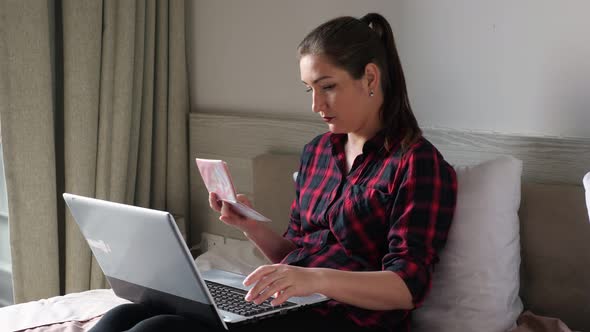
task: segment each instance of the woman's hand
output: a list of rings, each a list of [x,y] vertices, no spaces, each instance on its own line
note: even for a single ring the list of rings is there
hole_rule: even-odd
[[[221,213],[220,220],[226,224],[237,228],[242,231],[247,238],[252,241],[265,256],[272,262],[279,262],[290,252],[295,249],[294,243],[284,238],[275,232],[265,223],[246,218],[234,211],[228,203],[220,201],[215,193],[210,193],[209,198],[209,203],[212,209]],[[253,207],[245,195],[240,194],[236,196],[239,202],[248,206]]]
[[[272,296],[276,298],[270,302],[273,305],[279,305],[285,302],[291,297],[307,296],[319,292],[321,278],[319,269],[299,267],[284,264],[262,265],[249,275],[244,281],[245,286],[255,285],[247,294],[245,300],[260,304]]]
[[[256,227],[257,221],[247,218],[239,214],[233,210],[229,204],[218,199],[216,193],[209,193],[209,203],[212,209],[216,211],[221,213],[220,220],[229,225],[237,228],[244,232],[246,232]],[[248,207],[252,207],[250,202],[245,195],[241,194],[237,194],[237,200],[241,203],[247,205]]]

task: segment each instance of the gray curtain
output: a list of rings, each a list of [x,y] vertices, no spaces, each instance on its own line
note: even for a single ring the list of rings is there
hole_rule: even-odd
[[[15,303],[106,286],[104,278],[77,226],[65,209],[61,193],[66,192],[169,211],[176,216],[181,230],[188,234],[183,216],[188,215],[188,148],[187,119],[189,110],[187,69],[185,51],[185,0],[84,0],[1,0],[0,8],[0,112],[9,208],[9,221]]]

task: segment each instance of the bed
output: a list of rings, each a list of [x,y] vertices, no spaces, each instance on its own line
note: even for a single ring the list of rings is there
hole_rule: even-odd
[[[439,290],[444,287],[433,283],[432,301],[417,311],[415,317],[417,331],[508,331],[517,328],[517,318],[520,322],[541,317],[554,317],[560,320],[542,320],[557,331],[590,331],[590,227],[581,179],[590,167],[590,139],[535,137],[434,129],[425,129],[425,135],[462,174],[463,181],[459,190],[472,187],[482,191],[464,199],[466,206],[481,206],[482,210],[469,213],[495,213],[503,219],[507,213],[495,205],[504,200],[520,217],[502,224],[482,223],[483,218],[461,217],[471,222],[463,228],[473,242],[475,231],[481,236],[476,252],[486,257],[488,263],[464,272],[472,286],[449,295]],[[192,113],[189,120],[191,165],[196,157],[227,160],[237,189],[251,198],[257,210],[273,220],[273,228],[282,233],[293,192],[293,172],[297,170],[298,156],[304,144],[316,135],[325,131],[325,125],[312,119],[286,118],[236,114]],[[111,290],[93,290],[13,306],[0,309],[0,331],[85,331],[98,321],[105,311],[126,301],[115,297]],[[198,263],[203,269],[215,265],[243,272],[264,262],[263,258],[244,241],[241,233],[218,222],[216,215],[208,207],[205,188],[193,166],[191,172],[191,219],[189,235],[191,247],[199,244],[202,232],[220,235],[226,239],[226,244],[201,256]],[[490,289],[502,289],[507,281],[486,276],[488,266],[506,269],[502,274],[511,276],[512,289],[505,290],[504,298],[495,298]],[[467,244],[449,239],[449,247],[464,251]],[[442,277],[455,267],[444,265],[442,256],[441,269],[434,271]],[[460,257],[457,265],[473,267],[468,257]],[[500,189],[497,178],[503,178],[510,195]],[[434,327],[429,322],[440,322],[440,317],[447,317],[445,324]],[[507,254],[499,252],[508,248],[512,251]],[[455,313],[453,308],[464,308]],[[512,171],[514,177],[505,176]],[[462,291],[471,293],[459,296]],[[528,315],[520,315],[524,309]]]

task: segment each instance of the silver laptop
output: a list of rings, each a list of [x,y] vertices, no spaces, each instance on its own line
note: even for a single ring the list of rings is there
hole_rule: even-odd
[[[219,270],[199,271],[180,233],[172,216],[167,212],[143,208],[64,193],[63,196],[75,220],[79,226],[97,261],[116,295],[134,302],[157,307],[167,313],[174,313],[196,318],[206,324],[227,329],[233,324],[239,324],[287,312],[304,306],[321,303],[329,299],[318,293],[308,297],[289,298],[288,303],[274,307],[268,302],[258,305],[244,301],[247,289],[241,284],[245,276]]]

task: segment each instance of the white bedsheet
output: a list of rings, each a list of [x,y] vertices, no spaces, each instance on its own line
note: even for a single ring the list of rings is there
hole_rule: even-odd
[[[0,331],[19,331],[52,324],[71,321],[86,321],[103,314],[110,309],[120,304],[129,303],[129,301],[119,298],[109,289],[99,289],[49,298],[0,308]]]

